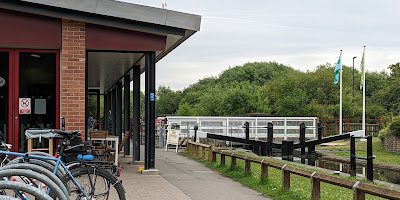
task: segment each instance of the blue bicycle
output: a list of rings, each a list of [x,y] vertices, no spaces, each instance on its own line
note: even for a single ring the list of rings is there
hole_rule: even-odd
[[[4,157],[14,156],[17,157],[15,160],[22,164],[24,162],[37,164],[52,170],[53,174],[57,176],[68,190],[67,193],[68,194],[67,199],[79,199],[83,200],[96,199],[116,199],[125,200],[125,192],[122,186],[122,182],[117,179],[117,178],[107,171],[98,166],[98,162],[89,161],[94,157],[90,156],[84,156],[80,158],[80,162],[73,164],[74,168],[70,170],[68,168],[62,161],[62,153],[67,146],[69,141],[80,135],[79,131],[70,132],[58,130],[53,130],[57,135],[56,139],[60,140],[56,153],[57,157],[53,157],[41,155],[37,155],[30,153],[19,153],[4,151],[0,151],[0,155]],[[47,189],[47,194],[55,200],[57,196],[57,191]],[[18,190],[14,190],[21,199],[25,199],[18,192]]]

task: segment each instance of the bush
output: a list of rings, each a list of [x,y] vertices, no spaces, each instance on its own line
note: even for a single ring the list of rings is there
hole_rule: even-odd
[[[378,137],[380,138],[381,142],[383,142],[386,135],[389,134],[389,127],[386,127],[382,129],[379,131],[379,133]]]
[[[400,136],[400,116],[396,116],[396,118],[395,116],[389,126],[389,133],[394,135],[396,136]]]
[[[393,117],[392,120],[388,126],[383,129],[379,131],[379,137],[383,143],[385,136],[385,135],[390,134],[392,134],[396,136],[400,136],[400,116],[395,116],[397,117]]]

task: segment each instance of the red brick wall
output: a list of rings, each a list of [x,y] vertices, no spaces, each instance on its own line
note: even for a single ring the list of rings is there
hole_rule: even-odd
[[[62,69],[61,70],[61,116],[65,117],[65,127],[67,131],[81,130],[84,135],[85,125],[85,53],[85,24],[86,23],[68,20],[62,20],[62,39],[61,62]]]
[[[384,150],[388,152],[400,153],[400,137],[389,134],[390,135],[386,135],[384,139]]]

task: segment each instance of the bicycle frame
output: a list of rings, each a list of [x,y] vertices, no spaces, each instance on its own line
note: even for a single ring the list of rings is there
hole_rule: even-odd
[[[61,156],[62,157],[60,154],[57,158],[53,157],[47,157],[43,156],[33,155],[26,153],[18,153],[14,152],[0,151],[0,155],[5,155],[12,156],[23,157],[41,160],[49,160],[56,161],[56,164],[54,169],[53,174],[57,174],[56,173],[60,164],[63,167],[66,172],[71,178],[74,183],[78,188],[81,193],[88,199],[90,199],[86,193],[84,192],[82,188],[65,165],[61,160]],[[47,194],[49,194],[50,190],[47,190]]]

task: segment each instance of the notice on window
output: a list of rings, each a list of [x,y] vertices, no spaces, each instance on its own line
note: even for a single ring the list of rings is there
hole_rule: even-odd
[[[31,98],[19,98],[19,114],[31,114]]]
[[[46,114],[46,99],[35,99],[34,115],[35,114]]]

